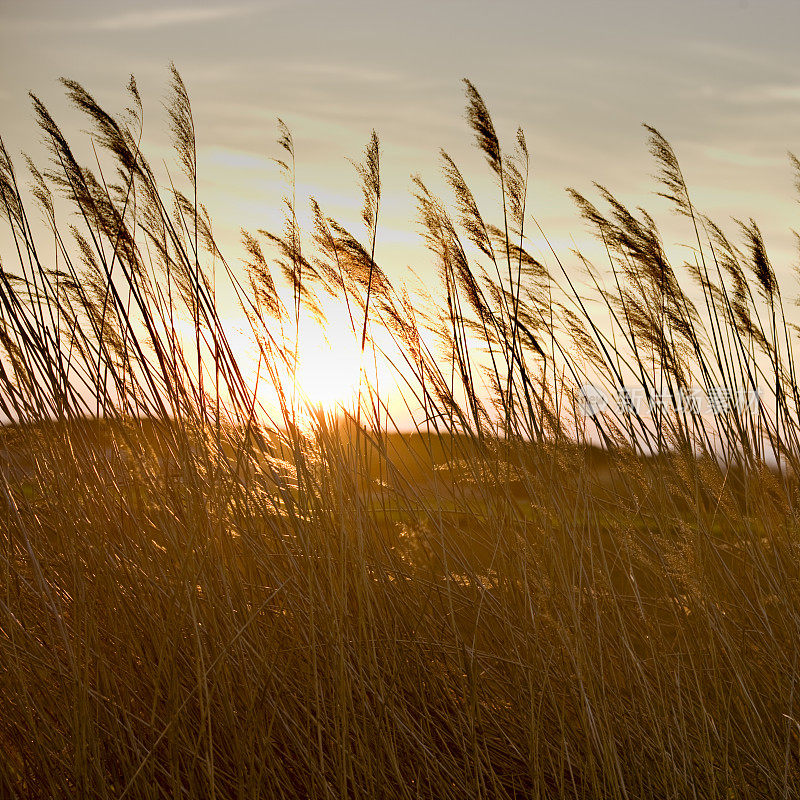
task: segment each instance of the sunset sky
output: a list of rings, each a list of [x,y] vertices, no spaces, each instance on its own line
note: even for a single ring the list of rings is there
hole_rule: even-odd
[[[238,229],[276,226],[282,187],[271,157],[277,156],[275,120],[280,115],[295,132],[301,193],[313,192],[330,211],[357,227],[360,192],[349,158],[357,158],[374,127],[383,146],[384,214],[377,256],[391,274],[410,264],[425,272],[410,193],[410,174],[419,172],[438,189],[438,148],[448,149],[471,177],[489,188],[487,172],[464,124],[462,78],[467,75],[484,95],[502,137],[510,144],[518,123],[525,128],[532,157],[531,209],[557,244],[568,247],[588,236],[563,191],[568,185],[590,192],[593,179],[608,186],[627,202],[664,210],[653,194],[652,171],[640,122],[653,123],[675,144],[698,206],[717,218],[756,216],[764,231],[779,272],[787,277],[795,256],[789,229],[800,222],[786,150],[800,150],[800,60],[796,57],[800,4],[783,0],[678,0],[668,3],[627,0],[543,2],[366,2],[138,3],[32,0],[24,3],[2,0],[0,7],[0,130],[11,153],[42,155],[26,92],[37,92],[69,133],[77,134],[85,123],[65,106],[56,80],[61,74],[77,79],[111,108],[123,110],[128,74],[135,73],[145,104],[145,150],[170,159],[162,103],[168,87],[168,61],[174,60],[191,93],[199,139],[202,197],[213,216],[221,241],[238,258]]]

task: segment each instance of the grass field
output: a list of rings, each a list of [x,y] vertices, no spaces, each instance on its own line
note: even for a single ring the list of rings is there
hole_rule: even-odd
[[[442,155],[452,197],[442,201],[416,179],[420,222],[441,290],[425,306],[396,287],[375,260],[381,201],[379,140],[373,135],[357,168],[364,195],[363,230],[354,234],[312,202],[312,230],[297,222],[292,134],[282,125],[278,145],[287,178],[285,230],[244,234],[245,266],[221,254],[198,194],[194,126],[185,85],[173,70],[169,111],[181,175],[166,182],[140,152],[142,103],[132,79],[126,116],[112,118],[77,83],[64,82],[68,96],[87,116],[99,157],[95,170],[79,164],[66,136],[36,97],[33,109],[52,152],[48,167],[28,164],[29,193],[4,148],[0,152],[2,210],[18,261],[0,271],[0,479],[0,795],[35,798],[466,798],[790,798],[800,796],[800,573],[798,389],[792,355],[797,334],[756,222],[742,223],[732,236],[693,207],[674,151],[656,129],[646,131],[664,194],[686,225],[689,258],[673,268],[654,219],[599,188],[598,205],[574,192],[578,208],[606,249],[608,265],[596,266],[572,252],[533,257],[527,241],[548,242],[527,211],[528,153],[521,131],[507,153],[477,90],[467,81],[467,120],[497,186],[496,198],[476,198],[454,160]],[[335,413],[303,396],[301,324],[332,299],[345,304],[363,358],[357,394]],[[254,375],[243,369],[216,298],[223,280],[236,292],[259,355]],[[610,393],[624,386],[669,403],[584,416],[579,388],[589,382]],[[712,415],[676,404],[692,387],[731,398],[756,387],[765,391],[761,403]],[[400,432],[367,364],[380,360],[404,382],[411,425]],[[257,388],[261,381],[277,395],[270,415]],[[39,235],[33,207],[51,228]],[[191,336],[181,335],[178,318],[191,320]]]

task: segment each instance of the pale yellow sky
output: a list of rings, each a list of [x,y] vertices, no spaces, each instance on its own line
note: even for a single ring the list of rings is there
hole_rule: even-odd
[[[193,99],[200,149],[200,180],[220,238],[235,262],[239,254],[238,229],[275,226],[282,189],[270,157],[277,155],[275,118],[280,115],[295,132],[301,193],[315,192],[329,211],[356,227],[361,196],[348,157],[357,158],[374,126],[383,144],[384,213],[377,257],[392,275],[409,263],[424,273],[429,262],[417,238],[409,175],[418,172],[438,188],[438,147],[450,151],[476,184],[490,191],[490,182],[464,122],[461,78],[468,75],[483,93],[501,134],[510,142],[518,123],[525,128],[534,166],[530,206],[555,243],[567,247],[587,236],[563,190],[567,185],[590,192],[593,179],[608,186],[627,202],[664,210],[656,198],[641,122],[655,124],[675,145],[699,207],[717,218],[754,216],[762,226],[778,272],[789,281],[795,255],[789,229],[800,222],[786,150],[800,151],[800,61],[796,54],[796,33],[800,28],[800,4],[783,0],[726,0],[511,2],[263,2],[151,3],[36,0],[0,3],[0,130],[11,153],[41,154],[26,92],[32,89],[48,104],[67,132],[78,133],[84,123],[65,107],[56,79],[61,74],[78,80],[110,107],[122,110],[128,74],[135,73],[145,103],[146,149],[169,159],[163,107],[170,59],[179,67]]]

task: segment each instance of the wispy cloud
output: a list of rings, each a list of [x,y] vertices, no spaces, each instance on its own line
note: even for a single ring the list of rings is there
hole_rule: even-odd
[[[148,11],[138,11],[115,15],[97,20],[91,25],[97,30],[113,31],[140,30],[158,28],[179,25],[210,22],[242,16],[251,13],[255,9],[247,6],[222,6],[209,8],[183,7],[155,9]]]
[[[294,62],[286,65],[286,69],[301,75],[317,78],[327,78],[333,80],[345,80],[355,82],[381,83],[398,82],[403,78],[399,72],[374,69],[335,63]]]
[[[712,159],[720,162],[727,163],[742,167],[762,168],[767,167],[778,167],[786,163],[786,159],[773,156],[758,155],[748,154],[743,152],[715,147],[707,147],[703,150],[707,156]]]
[[[742,90],[736,97],[739,102],[747,104],[767,103],[784,104],[789,104],[795,106],[800,98],[800,85],[796,84],[772,85],[765,85],[752,87],[748,90]]]

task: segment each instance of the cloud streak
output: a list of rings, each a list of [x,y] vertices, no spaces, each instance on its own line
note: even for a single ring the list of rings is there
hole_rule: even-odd
[[[223,6],[208,8],[197,8],[187,7],[156,9],[148,11],[139,11],[120,14],[95,21],[92,26],[95,30],[114,31],[147,30],[179,25],[205,23],[243,16],[252,12],[253,8],[238,6]]]
[[[287,65],[287,69],[299,75],[336,80],[346,80],[355,82],[378,83],[396,83],[403,79],[399,72],[377,69],[372,66],[367,67],[351,66],[334,62],[324,63],[295,62]]]

